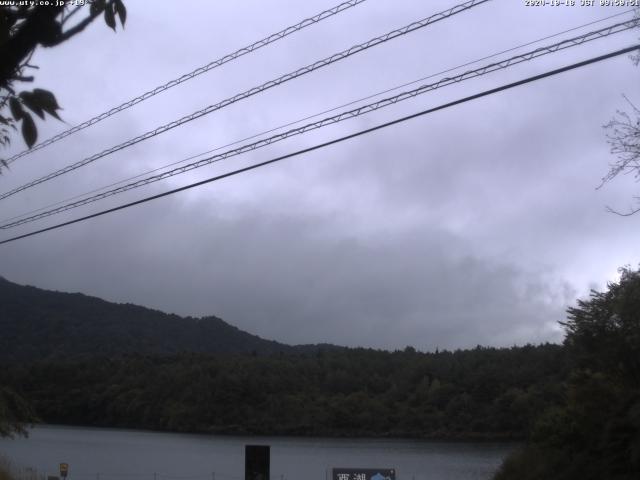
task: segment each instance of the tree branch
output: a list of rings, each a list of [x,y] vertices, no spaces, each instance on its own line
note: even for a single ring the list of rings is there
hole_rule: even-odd
[[[61,33],[55,41],[51,44],[47,45],[48,47],[57,45],[69,39],[75,35],[81,32],[101,14],[103,10],[88,14],[89,16],[65,32]]]
[[[28,76],[16,75],[12,77],[11,80],[15,80],[25,82],[32,82],[34,81],[34,77],[32,76]]]
[[[627,217],[632,216],[637,213],[640,212],[640,207],[634,209],[632,208],[626,213],[621,212],[613,209],[607,205],[606,209],[608,213],[612,213],[619,216],[623,217]]]
[[[81,9],[82,9],[83,5],[78,5],[69,13],[65,15],[61,21],[62,26],[63,25],[74,15]]]
[[[0,65],[0,86],[5,86],[16,72],[25,59],[39,44],[43,44],[56,35],[59,26],[55,19],[59,14],[63,7],[55,6],[45,6],[43,7],[36,7],[28,15],[14,35],[8,40],[0,46],[0,58],[2,58]]]

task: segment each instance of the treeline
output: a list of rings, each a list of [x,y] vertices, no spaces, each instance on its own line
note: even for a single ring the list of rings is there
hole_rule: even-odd
[[[258,356],[247,355],[219,356],[200,354],[182,354],[171,356],[130,356],[113,359],[96,359],[40,362],[26,365],[6,365],[0,372],[0,381],[31,401],[41,420],[48,423],[135,428],[188,432],[350,436],[391,436],[462,439],[491,439],[524,438],[540,413],[564,402],[565,350],[562,346],[548,344],[505,349],[483,348],[452,352],[420,353],[409,347],[403,351],[389,352],[364,349],[321,350],[314,354]]]
[[[622,269],[620,282],[609,284],[607,292],[593,292],[589,300],[579,301],[576,307],[569,309],[567,322],[563,323],[567,333],[565,341],[566,354],[571,367],[566,386],[566,399],[561,405],[547,409],[535,422],[525,448],[508,458],[495,480],[535,480],[539,479],[562,480],[640,480],[640,272],[627,269]]]
[[[270,354],[315,352],[319,346],[291,346],[261,338],[243,331],[214,316],[199,318],[183,317],[129,304],[118,304],[85,295],[48,291],[33,287],[18,285],[0,277],[0,363],[20,363],[41,360],[63,360],[89,358],[97,356],[112,357],[134,353],[157,355],[174,355],[184,351],[213,354],[244,353]]]

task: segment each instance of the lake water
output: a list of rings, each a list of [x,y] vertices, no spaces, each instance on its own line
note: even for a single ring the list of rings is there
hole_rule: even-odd
[[[16,464],[37,469],[39,473],[57,474],[59,462],[69,463],[69,480],[240,480],[244,478],[244,445],[258,444],[271,446],[271,476],[273,480],[324,480],[328,478],[332,467],[377,468],[396,468],[397,480],[477,480],[488,479],[515,445],[502,443],[452,443],[404,440],[342,439],[278,437],[277,438],[175,434],[128,430],[49,426],[40,426],[32,430],[28,439],[20,438],[12,440],[0,439],[0,453]]]

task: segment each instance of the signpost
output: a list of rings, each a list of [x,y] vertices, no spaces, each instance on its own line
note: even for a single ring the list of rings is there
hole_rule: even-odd
[[[270,446],[266,445],[245,445],[245,480],[270,480]]]
[[[360,468],[333,468],[332,480],[396,480],[396,476],[395,469],[382,469]]]

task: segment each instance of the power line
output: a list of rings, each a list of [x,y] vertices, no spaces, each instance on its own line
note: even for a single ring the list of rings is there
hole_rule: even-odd
[[[25,217],[107,189],[159,171],[220,150],[294,125],[302,122],[379,96],[420,82],[489,59],[553,38],[614,18],[635,12],[631,9],[626,11],[615,14],[543,37],[507,49],[430,75],[408,82],[387,89],[311,115],[269,129],[214,148],[156,168],[109,184],[47,205],[0,221],[0,229],[10,227],[5,224],[13,220]]]
[[[0,200],[5,199],[20,192],[82,167],[99,159],[148,139],[242,100],[341,60],[422,28],[492,0],[469,0],[469,1],[387,33],[320,60],[270,81],[188,115],[115,146],[93,155],[0,195]]]
[[[209,63],[142,94],[92,118],[35,145],[29,149],[23,151],[5,160],[9,165],[20,158],[54,143],[75,133],[91,126],[119,112],[129,108],[169,89],[245,55],[284,38],[305,28],[316,24],[324,20],[362,3],[367,0],[349,0],[289,27],[268,36],[236,51],[225,55]]]
[[[1,245],[49,231],[57,229],[111,213],[155,200],[164,197],[252,170],[313,151],[370,133],[397,124],[422,116],[513,88],[608,59],[635,51],[640,49],[640,44],[606,54],[530,77],[491,89],[406,116],[338,138],[246,167],[155,195],[72,220],[0,241]]]
[[[640,20],[629,20],[547,46],[538,48],[531,51],[454,76],[441,79],[434,83],[423,85],[415,89],[397,94],[366,105],[289,130],[189,164],[88,197],[33,215],[0,225],[0,229],[6,229],[11,228],[38,220],[82,206],[137,188],[174,176],[251,151],[255,150],[298,135],[349,119],[363,115],[434,90],[500,70],[553,53],[633,28],[639,24]]]
[[[637,25],[636,21],[628,21],[608,27],[529,52],[452,77],[446,78],[432,84],[422,86],[411,91],[402,93],[359,108],[300,127],[238,148],[230,151],[201,160],[197,162],[96,195],[13,222],[2,224],[0,228],[5,229],[34,221],[106,198],[136,188],[167,178],[259,148],[321,127],[371,112],[441,87],[489,73],[560,50],[582,44],[589,41],[626,30]]]

